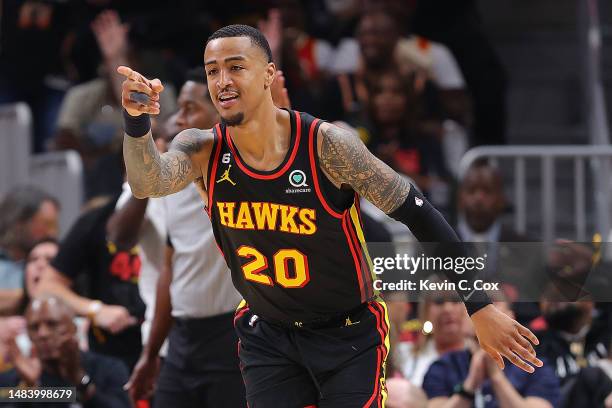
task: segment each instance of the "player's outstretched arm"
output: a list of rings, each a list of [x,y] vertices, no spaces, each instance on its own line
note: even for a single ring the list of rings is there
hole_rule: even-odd
[[[180,191],[197,178],[203,177],[200,164],[203,157],[208,158],[213,137],[212,132],[198,129],[188,129],[179,133],[174,139],[168,152],[160,154],[157,150],[150,132],[143,137],[136,138],[124,135],[123,151],[128,181],[135,197],[140,198],[165,196]]]
[[[319,159],[322,170],[336,186],[348,185],[387,214],[406,225],[420,242],[442,243],[446,251],[453,256],[467,256],[465,249],[454,231],[439,212],[414,188],[400,175],[368,151],[356,134],[331,124],[325,123],[320,126],[317,142]],[[503,356],[519,367],[528,372],[533,372],[533,367],[529,366],[525,361],[539,367],[543,363],[535,357],[535,352],[531,343],[537,344],[538,340],[529,330],[497,309],[491,303],[485,291],[467,291],[457,290],[464,301],[474,324],[476,334],[483,349],[503,368]],[[452,271],[445,271],[446,277],[458,287],[458,280],[473,279],[467,272],[460,276]]]
[[[125,131],[123,147],[124,160],[126,165],[127,178],[134,196],[140,198],[164,196],[180,191],[197,178],[203,177],[201,169],[206,168],[205,163],[208,159],[213,138],[212,132],[195,129],[184,130],[176,136],[168,152],[160,154],[155,145],[151,132],[150,114],[159,114],[159,93],[163,91],[163,87],[158,79],[150,80],[128,67],[122,66],[116,70],[126,78],[122,85],[122,104],[124,108],[124,121]]]

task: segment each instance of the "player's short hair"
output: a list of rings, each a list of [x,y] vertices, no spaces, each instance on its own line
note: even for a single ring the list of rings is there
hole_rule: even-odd
[[[240,37],[249,37],[252,43],[262,49],[267,57],[268,62],[272,62],[272,52],[268,42],[262,32],[255,28],[247,25],[239,24],[233,24],[221,28],[213,33],[208,39],[206,43],[207,44],[211,41],[219,38]]]

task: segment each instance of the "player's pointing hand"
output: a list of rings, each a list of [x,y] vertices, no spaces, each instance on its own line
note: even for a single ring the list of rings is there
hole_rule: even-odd
[[[163,90],[163,86],[159,79],[149,80],[139,73],[126,66],[119,66],[116,71],[127,78],[122,85],[122,105],[131,116],[138,116],[143,113],[154,114],[159,114],[160,110],[159,99],[159,95]]]

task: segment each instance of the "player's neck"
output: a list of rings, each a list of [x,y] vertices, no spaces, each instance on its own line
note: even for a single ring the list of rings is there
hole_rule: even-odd
[[[265,171],[275,169],[284,159],[285,155],[290,147],[291,130],[289,114],[285,111],[277,108],[270,102],[270,106],[262,105],[247,122],[239,126],[231,127],[229,129],[232,139],[242,158],[248,165],[256,169]]]

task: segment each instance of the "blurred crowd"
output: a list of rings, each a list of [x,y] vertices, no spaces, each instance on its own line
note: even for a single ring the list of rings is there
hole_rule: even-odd
[[[165,86],[160,99],[161,114],[154,119],[153,134],[160,151],[165,151],[175,134],[188,127],[210,127],[219,119],[207,93],[202,61],[205,38],[229,22],[256,25],[268,38],[278,70],[282,104],[352,129],[373,153],[418,186],[451,221],[463,241],[475,243],[538,242],[538,238],[520,235],[502,222],[507,208],[501,171],[481,160],[459,177],[458,162],[467,149],[476,145],[505,143],[505,73],[482,28],[474,0],[281,0],[232,2],[183,0],[168,7],[167,2],[134,0],[9,0],[2,2],[0,49],[0,103],[25,101],[34,113],[33,146],[35,153],[72,149],[80,153],[84,166],[86,200],[80,216],[60,242],[57,232],[62,200],[31,186],[18,186],[0,200],[0,386],[33,385],[75,385],[83,407],[129,407],[132,403],[124,386],[145,354],[159,272],[178,260],[172,253],[181,250],[175,235],[157,232],[171,228],[172,209],[131,202],[125,190],[121,146],[122,136],[119,65],[127,65],[150,78],[160,78]],[[544,265],[517,258],[511,251],[489,246],[506,286],[494,302],[509,315],[536,331],[540,341],[537,351],[546,365],[529,375],[508,363],[503,371],[478,347],[465,309],[454,293],[442,291],[419,296],[402,292],[385,293],[391,321],[391,351],[387,361],[388,408],[441,407],[612,407],[612,335],[610,305],[588,294],[569,292],[584,283],[587,274],[599,292],[610,291],[610,268],[595,245],[559,240],[546,253]],[[366,238],[372,242],[398,241],[397,227],[363,204]],[[558,278],[539,282],[538,295],[526,302],[521,283],[534,283],[531,267]]]

